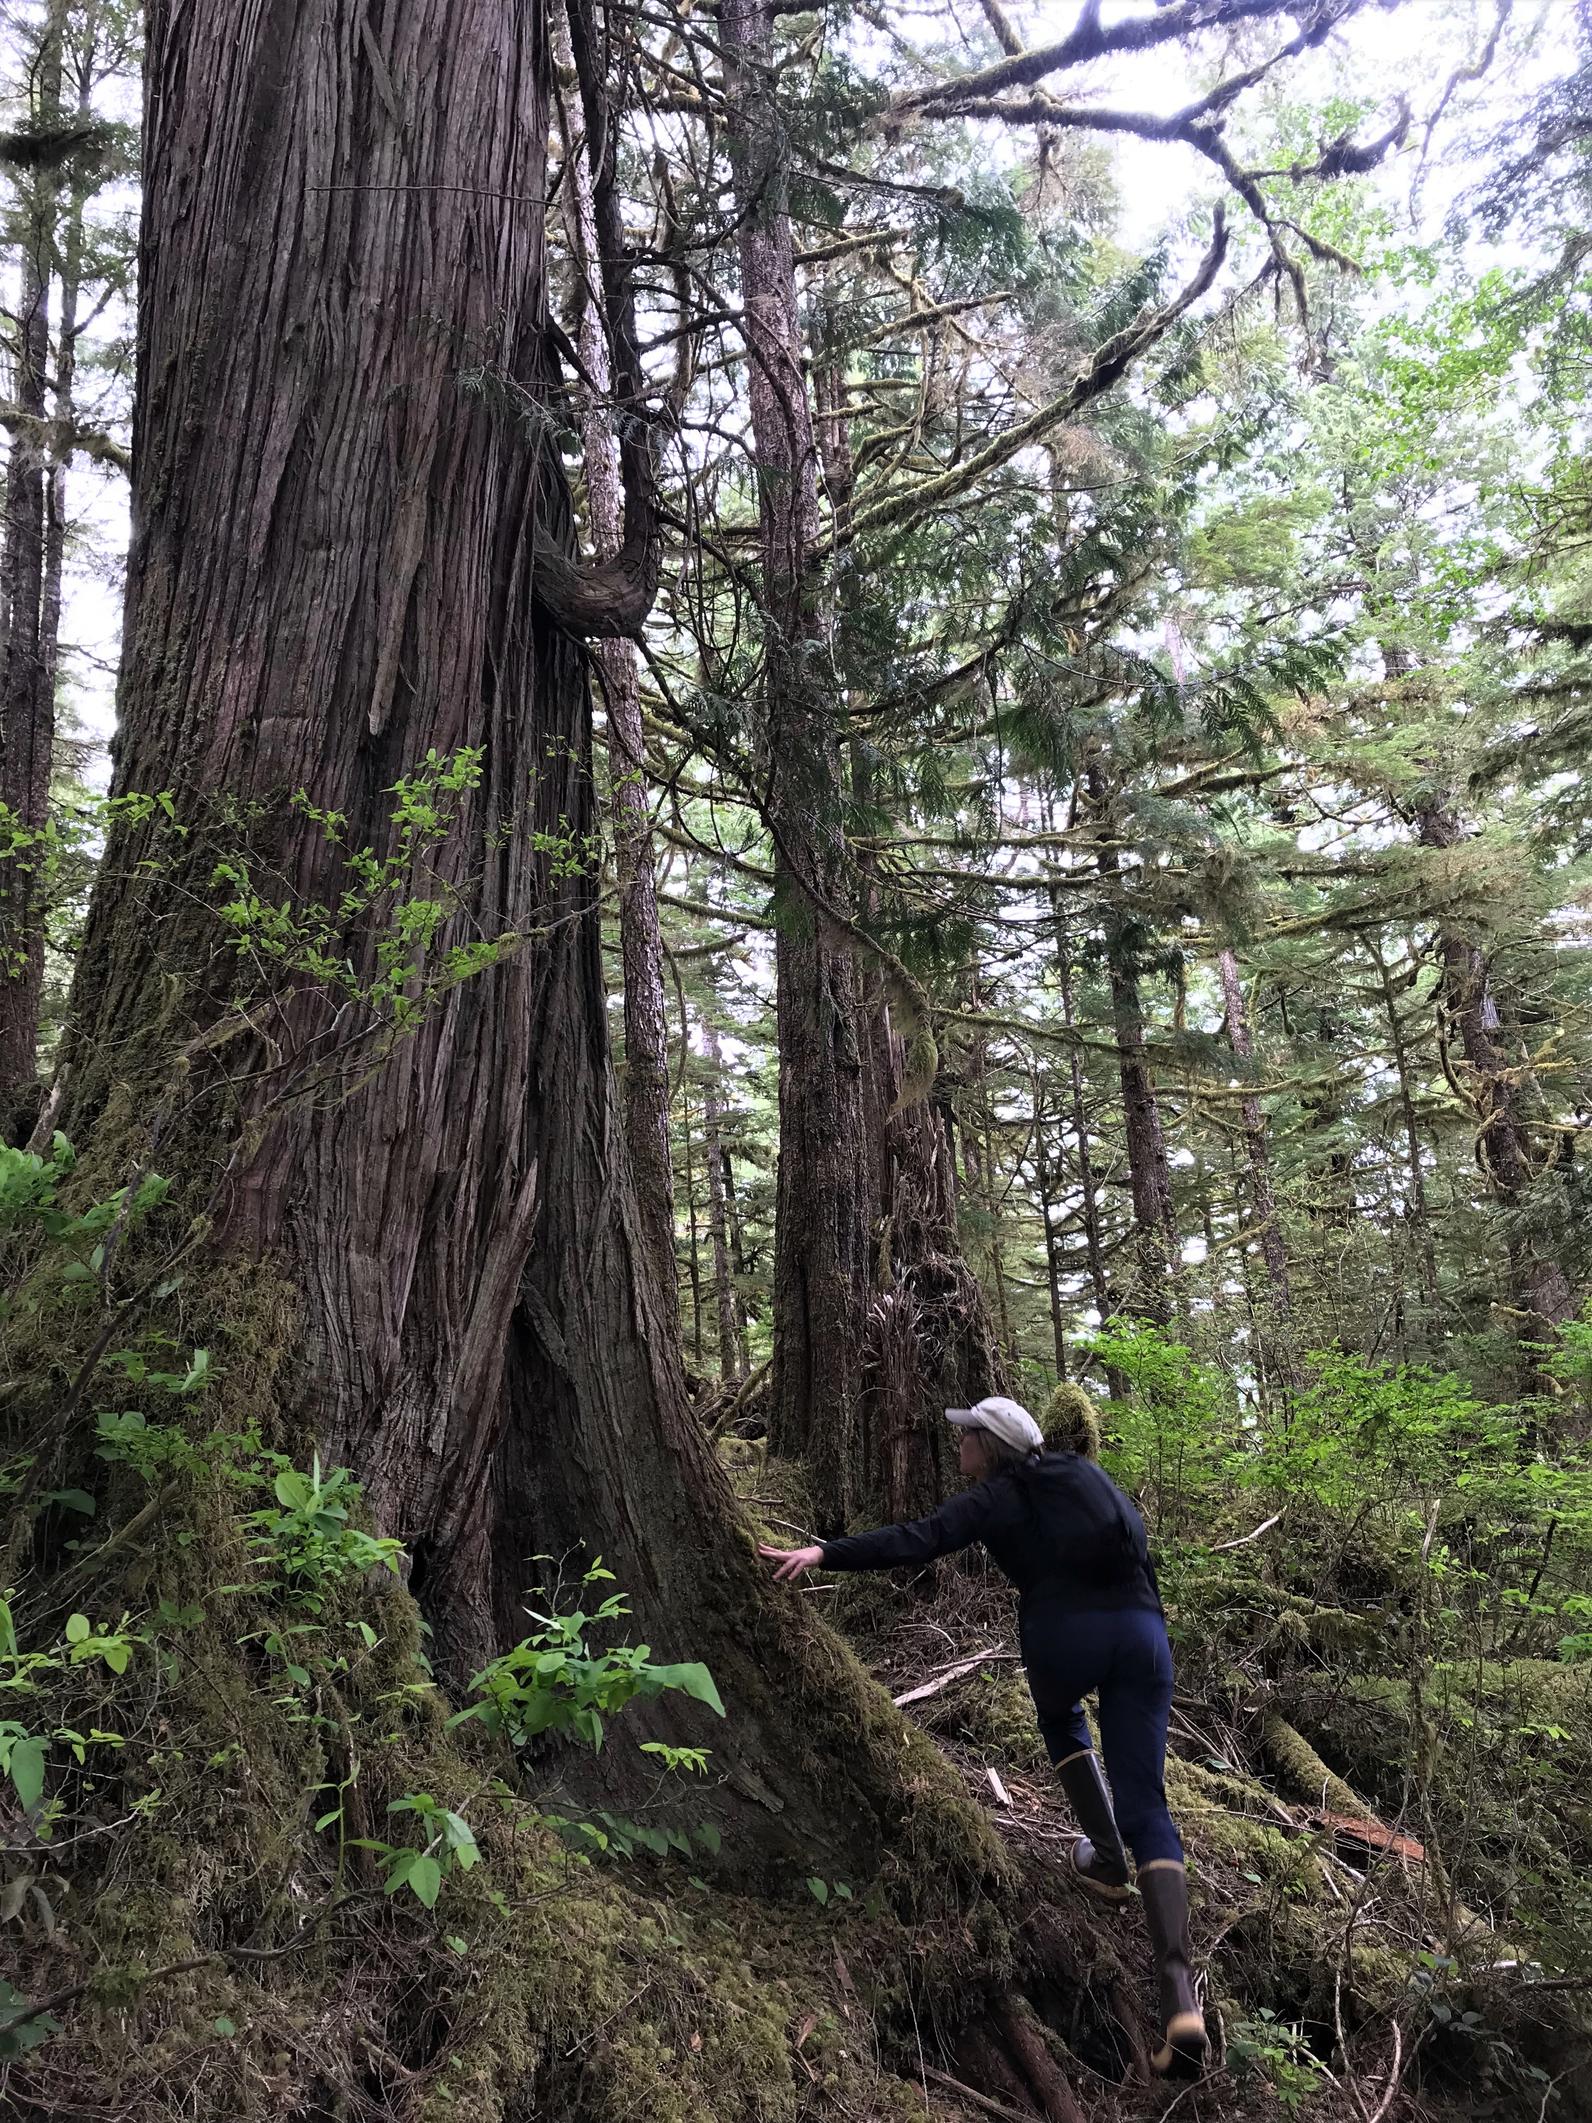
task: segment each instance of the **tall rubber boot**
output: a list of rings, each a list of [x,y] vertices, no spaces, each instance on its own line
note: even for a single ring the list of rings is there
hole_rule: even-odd
[[[1095,1751],[1084,1748],[1056,1765],[1056,1774],[1083,1834],[1072,1845],[1071,1862],[1078,1881],[1102,1900],[1124,1902],[1130,1894],[1127,1857],[1117,1825],[1110,1797]]]
[[[1193,1986],[1185,1867],[1180,1861],[1154,1860],[1140,1866],[1137,1877],[1153,1948],[1159,1982],[1162,2045],[1150,2060],[1156,2073],[1193,2077],[1204,2071],[1209,2045],[1204,2020]]]

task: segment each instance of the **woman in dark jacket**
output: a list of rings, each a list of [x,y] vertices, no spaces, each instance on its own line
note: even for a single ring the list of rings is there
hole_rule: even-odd
[[[1039,1427],[1019,1404],[998,1396],[946,1415],[961,1429],[960,1466],[973,1484],[924,1519],[789,1551],[762,1548],[780,1580],[793,1581],[810,1569],[857,1570],[920,1564],[979,1541],[1020,1592],[1019,1643],[1044,1743],[1084,1835],[1073,1845],[1072,1863],[1080,1883],[1107,1900],[1122,1901],[1131,1893],[1124,1839],[1133,1853],[1160,1980],[1163,2045],[1151,2061],[1160,2072],[1201,2068],[1209,2045],[1192,1984],[1183,1848],[1164,1799],[1164,1757],[1173,1683],[1170,1649],[1142,1518],[1098,1464],[1073,1452],[1045,1452]],[[1095,1755],[1080,1698],[1098,1693],[1100,1733],[1110,1792]]]

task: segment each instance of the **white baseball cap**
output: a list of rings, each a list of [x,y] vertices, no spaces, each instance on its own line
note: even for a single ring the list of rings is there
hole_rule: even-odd
[[[1028,1411],[1015,1401],[1001,1396],[989,1396],[970,1408],[946,1408],[945,1415],[952,1424],[962,1428],[987,1430],[1007,1444],[1022,1452],[1043,1450],[1044,1439],[1040,1427]]]

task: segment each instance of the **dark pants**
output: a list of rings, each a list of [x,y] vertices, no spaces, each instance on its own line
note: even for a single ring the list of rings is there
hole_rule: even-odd
[[[1173,1685],[1171,1653],[1162,1616],[1146,1609],[1059,1612],[1036,1608],[1024,1613],[1022,1635],[1024,1662],[1048,1754],[1055,1765],[1092,1747],[1081,1699],[1087,1693],[1098,1693],[1101,1748],[1119,1829],[1139,1865],[1183,1858],[1182,1844],[1167,1808],[1164,1786],[1164,1759]]]

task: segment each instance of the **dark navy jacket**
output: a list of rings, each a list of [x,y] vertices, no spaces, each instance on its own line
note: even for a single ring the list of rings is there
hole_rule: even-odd
[[[823,1566],[838,1571],[922,1564],[980,1541],[1001,1570],[1019,1589],[1024,1616],[1037,1606],[1051,1612],[1133,1608],[1162,1611],[1143,1522],[1135,1507],[1098,1464],[1071,1453],[1043,1453],[954,1496],[922,1520],[829,1540],[823,1544]]]

